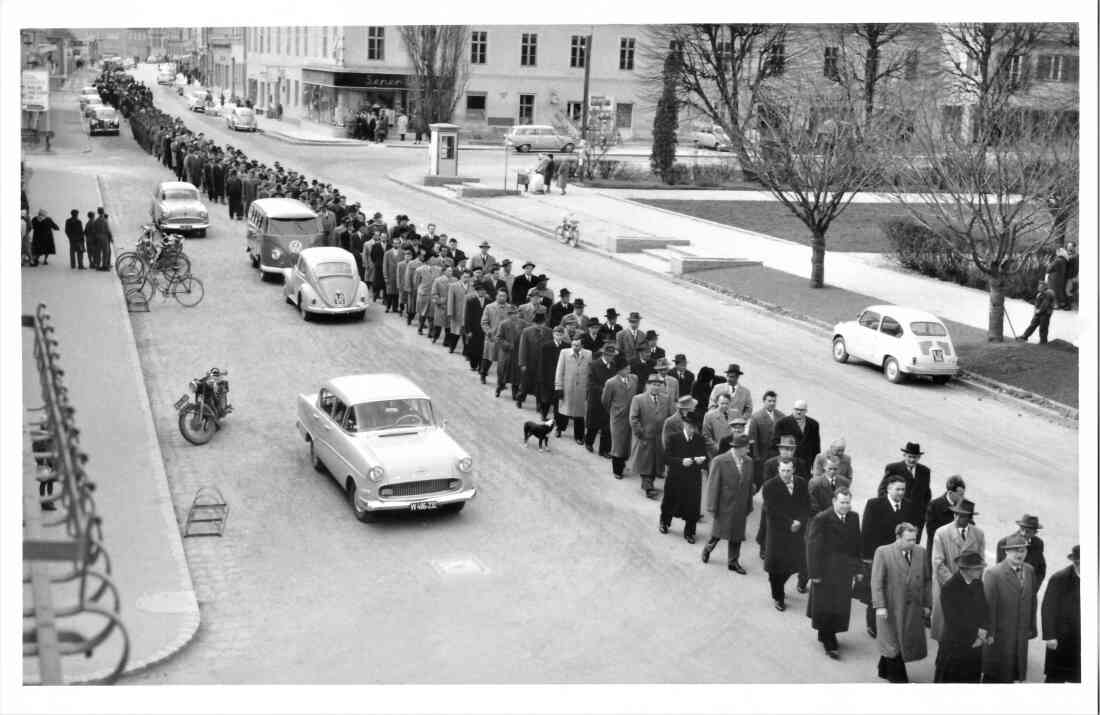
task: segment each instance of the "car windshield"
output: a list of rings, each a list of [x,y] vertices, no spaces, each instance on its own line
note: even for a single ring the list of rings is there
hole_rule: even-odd
[[[163,194],[164,200],[198,200],[198,194],[197,190],[184,188],[174,188],[170,189],[164,189]]]
[[[293,236],[319,233],[321,229],[320,223],[318,218],[294,218],[290,219],[278,218],[271,218],[268,222],[267,233],[271,235]]]
[[[98,118],[105,119],[113,119],[117,117],[116,111],[112,108],[104,108],[102,109],[97,109],[94,115]]]
[[[255,113],[251,109],[247,108],[238,108],[234,110],[238,116],[251,117]]]
[[[346,262],[331,261],[318,264],[315,269],[315,273],[318,277],[337,276],[348,276],[355,275],[351,264]]]
[[[914,322],[910,323],[910,330],[916,336],[929,336],[942,337],[948,335],[944,326],[936,322],[922,321],[920,322]]]
[[[356,428],[356,432],[366,432],[397,428],[408,428],[436,424],[430,400],[422,398],[408,398],[364,403],[354,406]]]

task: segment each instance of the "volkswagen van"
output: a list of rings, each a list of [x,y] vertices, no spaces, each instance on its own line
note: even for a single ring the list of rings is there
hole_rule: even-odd
[[[324,235],[320,217],[306,205],[298,200],[287,198],[266,198],[253,201],[250,206],[246,223],[246,249],[252,266],[259,270],[261,278],[267,280],[269,276],[283,276],[283,269],[295,266],[300,252],[307,247],[323,245]]]

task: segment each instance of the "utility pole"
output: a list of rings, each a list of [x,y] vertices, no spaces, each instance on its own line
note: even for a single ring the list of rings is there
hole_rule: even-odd
[[[582,120],[581,137],[583,141],[587,139],[589,108],[589,95],[591,60],[591,51],[593,36],[591,29],[585,40],[584,56],[585,66],[583,86],[582,113]]]

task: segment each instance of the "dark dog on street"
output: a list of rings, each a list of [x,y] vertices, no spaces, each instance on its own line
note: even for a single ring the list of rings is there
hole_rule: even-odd
[[[539,451],[549,451],[549,436],[554,424],[553,418],[544,422],[530,421],[525,422],[524,427],[524,443],[526,447],[530,438],[534,435],[538,440],[538,447]]]

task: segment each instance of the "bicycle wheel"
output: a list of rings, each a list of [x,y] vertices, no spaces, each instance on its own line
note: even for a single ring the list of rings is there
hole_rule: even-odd
[[[580,235],[580,231],[579,227],[572,229],[572,234],[571,239],[574,247],[579,247]]]
[[[169,290],[179,303],[186,307],[194,307],[204,298],[204,288],[202,282],[194,276],[185,275],[171,280]]]
[[[561,242],[568,244],[568,236],[562,226],[558,226],[555,230],[555,235],[557,239]]]
[[[187,256],[184,253],[180,252],[169,256],[162,257],[160,261],[161,269],[167,276],[186,276],[190,274],[191,264]]]
[[[123,282],[130,283],[138,283],[144,280],[147,270],[147,266],[144,260],[135,252],[126,252],[119,255],[116,260],[116,271]]]

